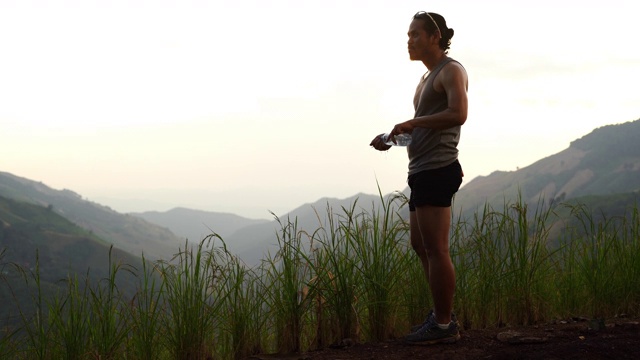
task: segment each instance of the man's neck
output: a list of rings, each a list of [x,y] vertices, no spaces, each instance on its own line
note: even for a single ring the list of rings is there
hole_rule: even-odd
[[[426,66],[429,71],[433,71],[446,57],[446,54],[441,51],[436,54],[437,55],[431,56],[430,56],[422,60],[423,64]]]

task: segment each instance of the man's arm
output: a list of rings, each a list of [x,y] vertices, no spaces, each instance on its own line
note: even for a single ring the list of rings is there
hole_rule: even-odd
[[[468,105],[467,92],[467,74],[463,67],[457,63],[453,62],[444,67],[434,82],[434,88],[438,91],[443,91],[447,94],[448,108],[441,112],[434,114],[415,118],[396,125],[389,135],[392,136],[402,133],[411,133],[415,127],[421,127],[439,130],[445,129],[464,124],[467,118]]]

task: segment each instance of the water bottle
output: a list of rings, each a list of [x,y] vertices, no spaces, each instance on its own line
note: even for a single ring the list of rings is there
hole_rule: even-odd
[[[389,135],[390,134],[386,133],[382,135],[382,137],[383,142],[387,145],[398,146],[406,146],[410,145],[412,139],[410,134],[406,133],[399,134],[395,135],[395,144],[390,138],[389,140]]]

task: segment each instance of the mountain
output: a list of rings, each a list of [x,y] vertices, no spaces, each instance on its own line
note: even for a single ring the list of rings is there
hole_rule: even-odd
[[[468,216],[487,204],[500,211],[506,201],[515,202],[520,195],[526,203],[536,205],[541,198],[547,203],[571,200],[586,203],[595,208],[622,211],[625,206],[632,206],[640,189],[640,134],[640,120],[620,124],[604,126],[571,143],[568,149],[540,160],[524,168],[511,172],[496,171],[488,176],[477,177],[461,188],[455,198],[453,211],[457,215]],[[339,216],[344,214],[343,208],[349,209],[355,204],[356,213],[363,211],[370,212],[373,206],[379,207],[382,201],[378,195],[358,194],[345,199],[325,198],[309,204],[305,204],[286,214],[277,217],[284,225],[288,221],[297,222],[297,228],[311,233],[327,223],[327,210]],[[273,221],[249,225],[227,235],[211,227],[222,236],[229,250],[238,255],[248,264],[254,265],[268,253],[277,250],[277,235],[281,230],[281,224],[275,218]],[[217,213],[197,213],[184,209],[175,213],[181,217],[171,220],[172,212],[144,218],[168,228],[182,236],[187,236],[189,229],[197,222],[201,232],[189,236],[201,236],[207,222],[213,224]],[[408,218],[408,206],[399,210],[400,217]],[[616,209],[609,206],[611,202],[619,205]],[[192,221],[188,219],[189,215],[197,218]],[[408,188],[402,192],[408,194]]]
[[[275,248],[282,223],[297,222],[297,229],[312,232],[327,224],[327,212],[340,216],[344,215],[343,208],[369,212],[374,207],[380,208],[382,198],[378,195],[358,194],[345,199],[323,198],[314,203],[304,205],[271,221],[245,219],[231,214],[212,213],[185,209],[175,209],[166,213],[119,214],[107,207],[84,200],[77,194],[69,190],[57,191],[37,182],[0,172],[0,196],[39,205],[65,217],[78,226],[88,230],[115,247],[138,255],[143,251],[150,258],[169,258],[186,239],[193,243],[212,232],[220,234],[231,252],[237,254],[250,264],[254,264]],[[565,150],[538,161],[524,168],[512,172],[497,171],[487,176],[476,177],[459,190],[454,203],[454,213],[466,216],[488,204],[499,211],[506,201],[513,202],[520,196],[524,202],[536,205],[542,198],[547,205],[553,202],[582,199],[586,196],[599,196],[592,201],[608,203],[607,196],[632,197],[640,190],[640,127],[640,120],[620,124],[604,126],[575,141]],[[404,217],[408,217],[408,210],[406,206],[398,212]]]
[[[237,255],[245,262],[250,265],[256,265],[269,251],[273,255],[278,248],[277,235],[288,222],[296,223],[297,229],[306,231],[310,234],[322,226],[328,229],[329,219],[329,213],[333,216],[346,216],[345,210],[349,211],[353,210],[354,214],[359,214],[365,211],[370,213],[373,208],[380,209],[382,201],[380,196],[361,193],[345,199],[329,198],[323,198],[313,203],[305,204],[283,215],[279,216],[272,221],[267,223],[254,225],[240,229],[226,238],[224,240],[230,250]],[[384,199],[394,195],[385,195]]]
[[[165,212],[151,211],[139,213],[130,213],[130,215],[139,217],[151,223],[156,224],[169,229],[175,234],[192,242],[198,242],[208,235],[215,233],[224,238],[242,228],[267,223],[268,220],[258,220],[245,218],[234,214],[215,212],[211,212],[181,208],[175,208]]]
[[[177,236],[167,229],[148,222],[138,217],[121,214],[109,208],[83,199],[77,194],[70,190],[54,190],[43,184],[4,172],[0,172],[0,196],[45,207],[69,220],[80,227],[93,233],[103,240],[117,248],[138,256],[144,252],[145,256],[150,259],[170,259],[177,251],[180,246],[184,246],[184,239]]]
[[[31,274],[39,268],[41,287],[46,296],[66,287],[64,280],[71,276],[77,276],[79,281],[83,281],[87,277],[92,285],[109,276],[109,257],[111,253],[112,264],[127,264],[136,269],[141,269],[141,258],[117,249],[110,249],[110,245],[94,233],[80,227],[55,212],[51,208],[6,198],[0,196],[0,267],[2,282],[0,288],[0,319],[4,320],[9,317],[16,321],[17,305],[22,305],[22,311],[30,314],[34,311],[23,307],[32,305],[31,296],[33,288],[25,287],[25,280],[20,274],[18,267],[24,271],[33,287]],[[120,291],[126,296],[132,296],[136,288],[136,280],[130,272],[122,271],[116,277],[116,282]]]
[[[210,212],[180,208],[173,209],[166,212],[155,212],[133,213],[129,214],[167,228],[177,235],[188,238],[190,242],[196,242],[213,233],[219,234],[230,252],[239,256],[247,263],[253,265],[265,257],[266,252],[277,250],[277,233],[282,229],[278,219],[284,224],[289,220],[298,222],[298,228],[311,232],[327,223],[327,209],[331,209],[335,213],[344,214],[342,208],[349,209],[355,205],[357,214],[363,210],[370,211],[372,207],[381,205],[380,197],[361,193],[345,199],[329,198],[323,198],[313,203],[304,204],[288,213],[278,216],[274,215],[274,220],[253,220],[226,213]]]
[[[461,188],[455,198],[453,210],[456,215],[469,216],[487,204],[500,212],[506,201],[513,203],[521,196],[523,201],[535,207],[542,198],[547,205],[554,202],[583,203],[595,210],[605,211],[614,215],[621,214],[630,207],[637,206],[640,188],[640,140],[640,120],[620,124],[604,126],[571,143],[568,149],[540,160],[524,168],[511,172],[497,171],[488,176],[477,177]],[[331,208],[334,213],[343,214],[341,207],[348,207],[357,202],[359,210],[370,211],[372,204],[380,206],[380,196],[359,194],[346,199],[322,199],[315,203],[303,205],[280,219],[286,222],[287,218],[297,222],[298,230],[314,231],[321,225],[326,224],[326,209]],[[248,263],[254,264],[265,256],[259,251],[275,250],[277,242],[276,234],[280,229],[278,221],[251,226],[238,231],[224,240],[234,244],[240,257]],[[408,219],[408,207],[404,206],[398,213],[404,218]],[[404,189],[403,193],[408,194],[408,189]]]
[[[84,274],[90,267],[95,275],[103,277],[108,274],[108,259],[110,244],[93,233],[82,228],[56,213],[49,207],[45,207],[6,198],[0,196],[0,249],[4,249],[2,262],[19,264],[26,269],[35,267],[36,249],[39,255],[39,263],[43,278],[54,281],[64,278],[69,271]],[[113,249],[112,254],[113,260],[135,265],[140,263],[140,258],[119,249]]]
[[[570,143],[570,147],[565,150],[538,161],[524,168],[512,172],[497,171],[487,176],[477,177],[464,186],[455,197],[455,208],[463,214],[471,214],[486,204],[490,204],[495,209],[501,209],[506,199],[514,200],[520,195],[525,202],[535,204],[542,198],[547,204],[588,195],[611,195],[623,193],[632,193],[640,190],[640,125],[640,120],[601,127],[587,135]]]

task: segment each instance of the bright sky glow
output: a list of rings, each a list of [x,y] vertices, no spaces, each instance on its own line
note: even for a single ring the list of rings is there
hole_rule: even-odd
[[[408,61],[406,34],[412,15],[419,10],[439,12],[455,31],[449,55],[463,63],[469,74],[469,117],[463,128],[460,157],[467,181],[497,170],[514,170],[569,147],[569,143],[597,127],[640,119],[640,51],[636,1],[448,1],[430,9],[425,1],[322,0],[116,1],[80,0],[75,1],[3,0],[0,4],[0,170],[41,182],[56,189],[67,189],[121,212],[169,209],[178,206],[233,213],[251,218],[270,218],[269,210],[279,215],[325,196],[344,198],[359,193],[377,194],[377,181],[383,193],[405,189],[407,158],[403,147],[380,153],[367,146],[374,136],[411,117],[413,92],[425,68],[421,63]]]

